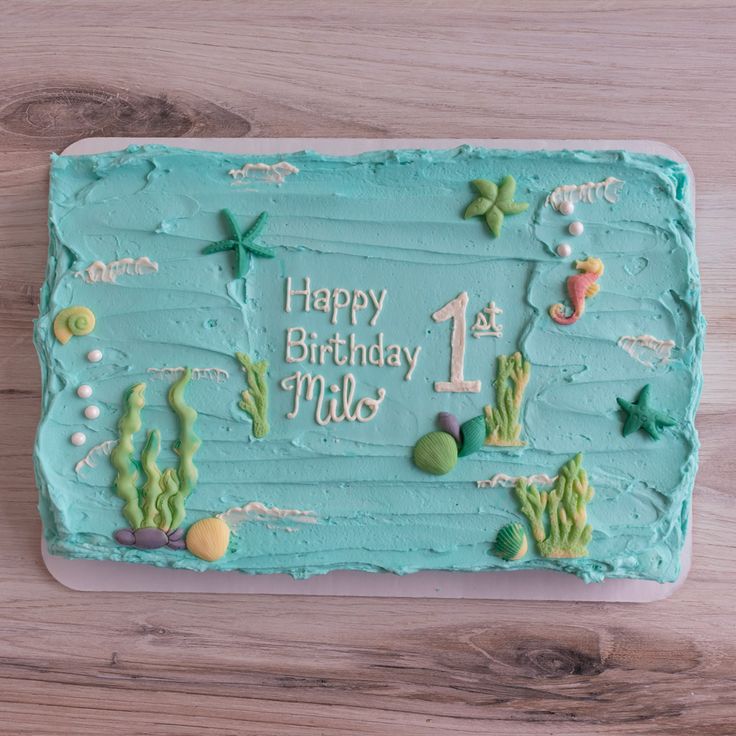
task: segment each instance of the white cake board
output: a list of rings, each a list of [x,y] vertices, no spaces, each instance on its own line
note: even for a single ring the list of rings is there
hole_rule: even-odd
[[[198,572],[110,561],[72,560],[50,555],[42,540],[42,556],[48,570],[57,581],[69,588],[81,591],[154,592],[161,593],[226,593],[249,594],[392,597],[467,598],[471,599],[648,602],[667,598],[683,585],[691,565],[692,536],[689,522],[681,560],[681,573],[676,582],[662,584],[643,580],[608,579],[601,583],[585,583],[574,575],[545,570],[474,572],[420,572],[402,576],[389,573],[370,573],[355,571],[337,571],[303,580],[296,580],[285,574],[253,575],[236,572]],[[118,150],[132,144],[155,143],[192,149],[249,154],[287,153],[307,149],[334,155],[351,155],[372,150],[406,148],[450,148],[464,143],[492,148],[535,150],[583,149],[592,150],[618,149],[666,156],[687,165],[692,183],[692,172],[686,160],[677,150],[657,141],[593,140],[438,139],[391,139],[147,138],[90,138],[74,142],[61,155],[83,155]]]

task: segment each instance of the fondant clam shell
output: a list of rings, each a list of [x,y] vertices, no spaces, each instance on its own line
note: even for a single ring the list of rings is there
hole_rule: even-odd
[[[458,445],[461,444],[460,422],[454,414],[447,412],[440,412],[437,416],[437,424],[440,430],[452,435]]]
[[[199,520],[188,529],[186,537],[186,548],[193,554],[201,559],[212,562],[224,556],[227,551],[230,535],[230,529],[224,521],[216,516]]]
[[[513,522],[506,525],[500,529],[494,542],[492,550],[495,555],[505,560],[510,561],[521,559],[528,552],[528,543],[526,534],[523,525],[517,522]]]
[[[484,446],[486,438],[486,424],[484,416],[477,416],[465,422],[461,426],[461,440],[462,444],[458,456],[463,457],[475,453]]]
[[[443,475],[449,473],[457,463],[458,453],[457,444],[452,436],[446,432],[436,431],[424,435],[419,439],[414,448],[413,457],[415,465],[425,472],[436,475]]]
[[[64,345],[74,336],[87,335],[93,331],[95,324],[95,315],[89,308],[78,305],[65,308],[58,313],[53,323],[53,329],[55,337]]]

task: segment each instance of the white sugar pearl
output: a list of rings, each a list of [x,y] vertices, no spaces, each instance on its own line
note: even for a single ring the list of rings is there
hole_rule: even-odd
[[[102,350],[96,349],[91,351],[87,355],[87,360],[94,363],[101,362],[103,355]]]
[[[93,393],[92,386],[85,384],[78,386],[77,395],[81,398],[86,399],[91,397]]]
[[[87,440],[86,435],[81,432],[76,432],[71,435],[70,439],[72,444],[76,446],[80,446],[85,444]]]
[[[573,213],[574,209],[574,204],[570,201],[563,201],[559,206],[559,212],[564,215],[569,215]]]
[[[100,415],[100,410],[98,406],[94,405],[88,405],[84,410],[84,414],[86,418],[91,419],[97,419]]]
[[[565,258],[563,257],[568,257],[572,254],[572,249],[570,245],[566,243],[562,243],[557,246],[556,251],[559,256]]]
[[[568,229],[569,233],[574,236],[578,236],[582,234],[584,230],[583,222],[578,221],[574,221],[570,223]]]

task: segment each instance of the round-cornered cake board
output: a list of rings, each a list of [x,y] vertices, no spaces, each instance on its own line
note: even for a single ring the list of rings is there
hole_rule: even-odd
[[[251,575],[238,572],[199,572],[109,561],[73,560],[50,555],[42,541],[43,560],[52,576],[66,587],[82,591],[104,591],[319,595],[342,596],[465,598],[508,600],[551,600],[629,602],[649,602],[669,597],[685,582],[691,563],[692,534],[690,521],[681,558],[681,575],[672,583],[611,578],[599,583],[586,583],[574,575],[554,571],[420,572],[404,575],[339,570],[305,579],[294,579],[285,574]],[[620,150],[664,156],[682,163],[688,168],[694,201],[694,186],[692,172],[682,154],[665,144],[649,141],[591,140],[438,139],[236,138],[91,138],[74,142],[61,155],[93,154],[119,150],[129,145],[154,143],[191,149],[244,154],[285,154],[306,149],[330,155],[351,155],[375,150],[409,148],[443,149],[465,144],[484,147],[529,150],[585,149],[590,150]]]

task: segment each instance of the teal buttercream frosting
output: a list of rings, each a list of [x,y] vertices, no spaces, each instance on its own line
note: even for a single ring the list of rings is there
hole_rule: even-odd
[[[678,577],[697,464],[698,439],[693,422],[700,392],[704,332],[688,175],[684,165],[662,157],[615,151],[518,151],[474,148],[380,151],[342,158],[306,152],[258,156],[212,153],[148,145],[105,154],[52,157],[49,212],[50,254],[35,336],[43,377],[42,411],[34,457],[46,541],[52,554],[180,567],[308,576],[342,568],[403,573],[421,570],[557,569],[593,582],[610,576],[670,581]],[[232,530],[227,554],[212,564],[176,549],[142,550],[117,544],[112,533],[127,525],[109,457],[130,386],[146,383],[146,425],[161,431],[160,467],[177,467],[178,421],[167,405],[167,390],[185,366],[193,370],[186,401],[198,414],[197,484],[186,500],[186,525],[220,513]],[[422,472],[411,459],[419,437],[436,430],[436,414],[449,411],[465,423],[494,403],[497,357],[518,352],[532,365],[521,408],[523,446],[480,448],[441,477]],[[579,452],[595,493],[586,510],[593,531],[585,558],[555,559],[542,557],[514,492],[499,476],[554,475]],[[490,238],[483,218],[462,219],[477,180],[500,181],[507,175],[516,179],[515,199],[529,208],[504,220],[502,237]],[[232,238],[221,212],[229,210],[243,230],[268,211],[267,245],[274,258],[252,257],[243,278],[236,278],[232,251],[202,254],[207,245]],[[452,321],[434,321],[431,315],[465,291],[468,297],[463,379],[480,382],[479,392],[437,392],[434,383],[450,381]],[[600,258],[606,268],[576,324],[559,326],[548,315],[550,305],[569,302],[565,286],[575,259]],[[655,442],[644,431],[622,436],[623,416],[616,397],[635,397],[647,383],[659,409],[677,422]],[[251,416],[240,406],[247,383],[236,353],[267,363],[269,434],[256,440]],[[547,198],[557,187],[602,182],[612,177],[623,182],[611,197],[597,190],[565,216]],[[53,335],[53,319],[71,305],[87,306],[96,316],[94,330],[62,344]],[[515,522],[524,526],[530,547],[523,559],[507,561],[491,553],[498,530]],[[501,334],[473,337],[473,319],[493,301]],[[246,163],[274,165],[284,160],[295,170],[278,177],[262,166],[234,176]],[[326,393],[319,423],[314,414],[319,387]],[[305,375],[320,376],[310,401]],[[585,225],[579,238],[567,232],[573,219]],[[138,458],[146,436],[143,430],[132,438]],[[85,418],[88,403],[100,408],[99,419]],[[88,400],[76,395],[81,384],[93,387]],[[571,244],[572,257],[557,255],[562,242]],[[80,431],[87,436],[82,447],[69,442]],[[99,363],[86,359],[92,349],[103,352]]]

